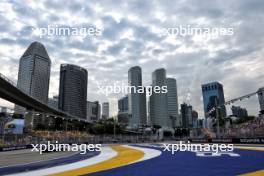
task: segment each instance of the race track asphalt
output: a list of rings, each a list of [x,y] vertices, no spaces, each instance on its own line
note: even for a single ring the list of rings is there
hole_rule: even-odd
[[[23,165],[0,168],[0,175],[7,174],[14,174],[25,171],[34,171],[30,173],[43,173],[42,170],[48,170],[49,175],[76,175],[99,176],[179,176],[212,176],[229,176],[246,174],[248,176],[264,175],[264,148],[246,148],[240,149],[236,148],[233,152],[236,156],[232,156],[224,154],[220,156],[198,156],[197,153],[188,151],[182,152],[177,151],[174,155],[168,151],[164,151],[158,144],[150,145],[146,144],[140,145],[136,144],[134,145],[124,145],[106,146],[106,153],[90,152],[84,155],[76,154],[56,159]],[[59,172],[51,173],[57,165],[57,169],[63,169]],[[107,155],[112,156],[104,159]],[[31,172],[25,172],[26,175]],[[72,167],[72,169],[68,167],[68,165]]]

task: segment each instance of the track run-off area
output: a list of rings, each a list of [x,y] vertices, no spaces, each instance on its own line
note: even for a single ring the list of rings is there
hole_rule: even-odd
[[[236,145],[234,151],[227,153],[221,153],[217,155],[212,155],[208,153],[204,155],[198,152],[185,151],[185,152],[178,151],[173,154],[168,151],[164,151],[163,144],[135,144],[123,145],[116,144],[112,145],[103,145],[101,151],[102,152],[88,152],[85,154],[74,153],[67,156],[59,157],[52,159],[9,166],[0,167],[0,175],[33,176],[39,175],[60,176],[75,176],[79,175],[104,176],[158,176],[195,175],[199,176],[210,175],[240,175],[247,176],[264,175],[264,146],[244,145]]]

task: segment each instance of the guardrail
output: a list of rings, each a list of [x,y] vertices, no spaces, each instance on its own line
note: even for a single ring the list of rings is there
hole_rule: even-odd
[[[17,87],[17,84],[13,81],[1,73],[0,74],[1,79],[2,78],[9,83],[24,93],[33,98],[32,96],[27,93],[27,91]]]
[[[7,77],[1,73],[0,74],[1,79],[2,78],[14,86],[16,86],[16,84],[11,80]]]

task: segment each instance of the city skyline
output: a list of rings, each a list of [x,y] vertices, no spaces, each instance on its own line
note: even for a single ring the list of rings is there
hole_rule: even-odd
[[[60,63],[69,63],[79,65],[89,71],[90,75],[89,79],[88,96],[88,101],[110,102],[111,115],[117,114],[117,100],[124,95],[110,95],[108,98],[104,95],[96,93],[98,89],[95,80],[109,83],[113,80],[127,81],[127,69],[138,64],[142,69],[143,85],[149,85],[151,81],[151,72],[156,69],[162,67],[169,73],[168,77],[176,78],[178,85],[179,104],[186,102],[192,105],[199,114],[199,118],[203,114],[202,93],[200,86],[208,82],[217,81],[223,83],[226,100],[253,92],[264,85],[264,76],[262,71],[264,50],[263,32],[262,28],[263,24],[261,9],[263,3],[256,1],[250,3],[237,1],[222,3],[222,1],[199,3],[195,1],[170,2],[153,5],[153,2],[135,1],[129,8],[122,2],[118,3],[96,2],[95,6],[90,5],[80,2],[73,2],[65,5],[63,9],[54,2],[37,2],[43,5],[36,6],[33,1],[30,5],[22,4],[18,2],[5,1],[0,4],[3,8],[0,13],[3,27],[0,33],[2,37],[0,43],[0,71],[16,83],[18,70],[18,61],[28,45],[34,41],[39,41],[44,44],[48,51],[52,64],[51,69],[50,92],[49,97],[58,95]],[[40,38],[31,33],[31,27],[47,27],[50,19],[54,19],[54,24],[63,25],[81,26],[94,25],[102,29],[102,36],[81,39],[74,37],[46,37]],[[176,24],[196,26],[223,27],[234,27],[234,36],[221,36],[216,39],[201,40],[198,36],[191,36],[175,38],[168,36],[160,36],[154,31],[167,27],[174,27]],[[257,115],[259,110],[258,97],[252,98],[243,102],[234,104],[247,108],[249,114]],[[77,14],[73,14],[72,10],[81,6],[85,8]],[[229,15],[235,9],[237,15]],[[1,101],[1,105],[10,105]],[[48,18],[39,18],[44,15]],[[35,11],[34,15],[29,10]],[[149,13],[143,13],[147,9]],[[77,18],[80,22],[76,24]],[[193,15],[197,17],[193,20]],[[61,13],[53,13],[57,11]]]
[[[177,103],[179,106],[179,103],[185,103],[187,102],[187,104],[191,105],[191,103],[187,101],[189,101],[189,100],[187,99],[191,97],[187,97],[185,100],[185,101]],[[65,65],[71,65],[75,67],[82,68],[79,66],[71,64],[67,64],[63,63],[62,65],[61,63],[61,67]],[[29,47],[29,48],[36,43],[44,47],[41,43],[34,41],[36,42],[32,42],[30,46]],[[113,114],[109,115],[109,117],[114,116],[116,116],[118,113],[118,107],[116,111],[115,109],[114,112],[116,114],[112,115]],[[139,66],[134,66],[129,69],[128,68],[128,72],[131,68],[137,68],[137,67],[141,69]],[[211,83],[205,83],[207,84],[211,84],[216,82],[218,81],[215,81]],[[88,98],[88,94],[87,97],[87,101],[89,101]],[[200,115],[199,115],[199,117],[205,117]],[[58,96],[57,94],[53,96],[54,98],[54,96]],[[24,52],[26,53],[28,49]],[[102,107],[103,105],[104,101],[103,103],[102,101]],[[204,85],[205,84],[201,85],[203,87]],[[233,112],[229,113],[231,115],[232,113]],[[24,57],[25,53],[24,55],[21,56]],[[160,68],[156,69],[156,70],[160,70],[158,69]],[[152,84],[148,84],[146,85],[150,85]],[[114,105],[116,103],[115,101]],[[259,113],[259,111],[256,112]],[[46,50],[45,51],[47,54]],[[165,71],[166,73],[166,68]],[[141,70],[140,73],[141,75]],[[129,80],[129,75],[128,78]],[[107,94],[106,97],[108,96]],[[51,98],[52,98],[52,97],[48,97]],[[1,103],[1,98],[0,101]],[[94,100],[97,101],[99,100]],[[52,76],[51,74],[50,76]],[[147,82],[149,82],[148,80]],[[90,86],[86,86],[88,87]],[[87,89],[88,92],[88,88]],[[202,92],[201,94],[203,94]],[[3,101],[5,101],[4,99]],[[203,112],[205,112],[204,110]],[[152,74],[153,76],[153,73]],[[59,95],[59,92],[58,93]]]

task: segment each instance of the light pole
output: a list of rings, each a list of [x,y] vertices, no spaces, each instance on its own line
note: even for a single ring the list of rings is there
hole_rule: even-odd
[[[34,108],[31,112],[31,123],[30,121],[31,127],[31,133],[33,131],[34,127],[34,121],[35,115],[35,111]]]
[[[113,118],[114,122],[114,140],[116,137],[116,130],[115,117]]]

